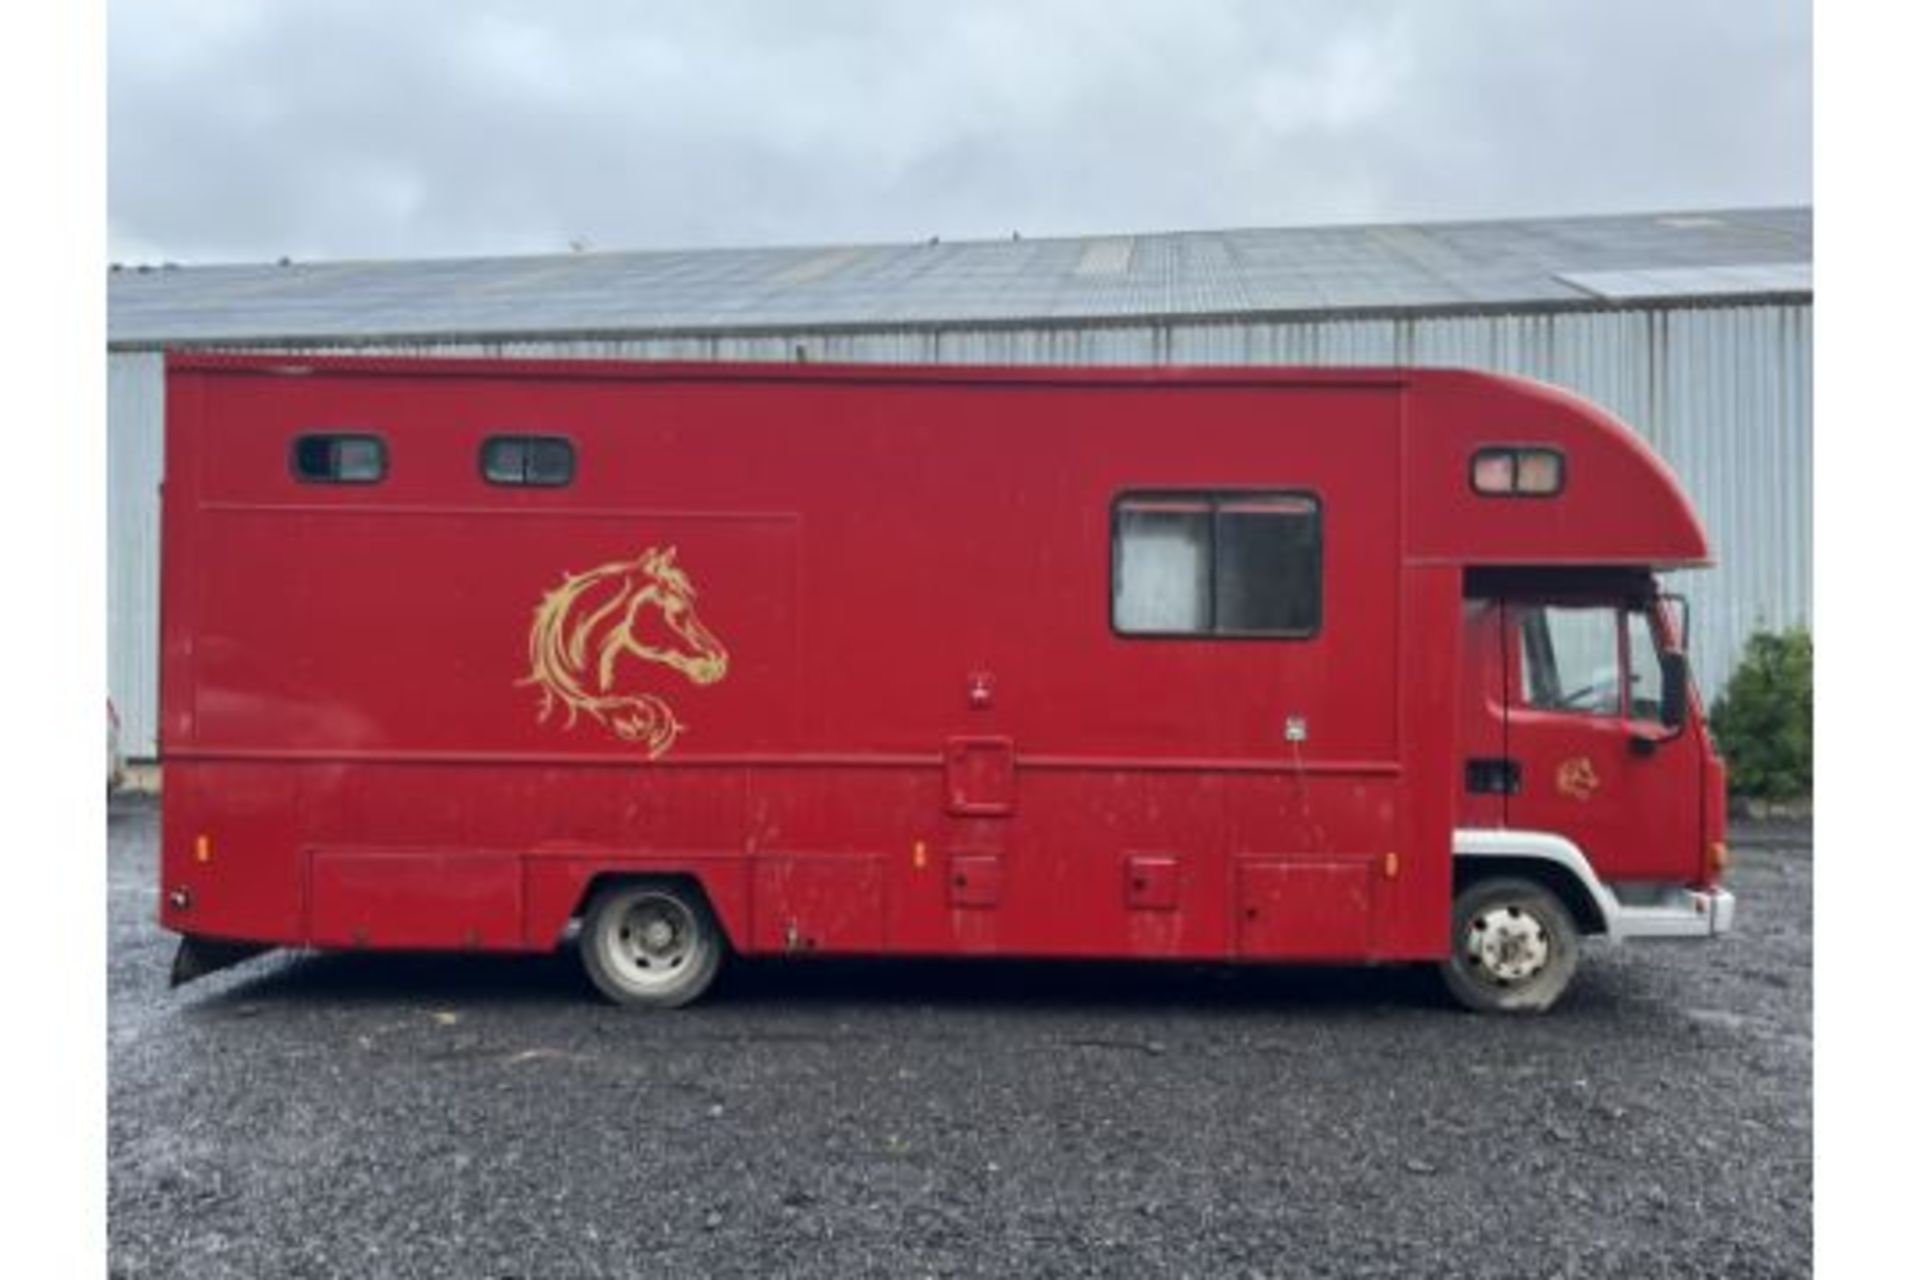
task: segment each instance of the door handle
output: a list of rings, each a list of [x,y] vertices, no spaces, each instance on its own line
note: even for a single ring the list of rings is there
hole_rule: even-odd
[[[1521,770],[1518,761],[1503,757],[1469,758],[1466,762],[1466,789],[1471,794],[1518,794],[1521,782]]]

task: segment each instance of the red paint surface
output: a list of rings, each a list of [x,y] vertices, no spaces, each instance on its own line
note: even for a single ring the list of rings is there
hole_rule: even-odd
[[[1499,661],[1463,639],[1462,570],[1492,564],[1668,566],[1705,561],[1703,532],[1668,470],[1624,428],[1575,398],[1518,380],[1447,371],[976,370],[199,356],[169,359],[163,586],[164,887],[189,889],[191,906],[162,910],[177,931],[288,944],[550,948],[598,876],[642,871],[695,877],[740,950],[1381,959],[1443,955],[1469,714],[1461,690]],[[1110,509],[1122,491],[1185,489],[1311,490],[1324,512],[1324,624],[1312,639],[1124,639],[1109,629]],[[725,676],[702,683],[662,665],[619,659],[632,688],[670,703],[681,730],[658,759],[589,715],[541,714],[540,688],[527,683],[533,610],[569,576],[668,546],[697,593],[683,602],[726,650]],[[1567,489],[1552,501],[1474,497],[1467,459],[1486,443],[1552,443],[1567,453]],[[491,434],[565,435],[577,447],[577,481],[564,489],[501,489],[482,482],[476,456]],[[368,431],[387,440],[388,479],[368,487],[297,484],[286,460],[298,433]],[[1656,855],[1700,873],[1701,764],[1683,779],[1669,754],[1649,766],[1695,818]],[[1305,717],[1308,742],[1284,741],[1286,717]]]

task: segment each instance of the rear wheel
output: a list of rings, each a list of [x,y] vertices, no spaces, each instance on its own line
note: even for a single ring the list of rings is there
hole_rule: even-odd
[[[587,912],[580,935],[580,949],[585,968],[600,992],[613,1002],[636,1007],[671,1008],[687,1004],[703,994],[718,972],[725,946],[719,929],[699,892],[680,884],[665,882],[631,882],[610,886],[597,894]]]
[[[1578,965],[1579,932],[1569,912],[1551,891],[1530,880],[1498,877],[1468,885],[1455,899],[1451,954],[1441,970],[1448,989],[1460,1003],[1473,1011],[1511,1013],[1548,1011],[1565,991]]]

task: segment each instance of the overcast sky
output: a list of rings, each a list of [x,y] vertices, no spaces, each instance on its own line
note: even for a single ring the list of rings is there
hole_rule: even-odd
[[[1808,203],[1811,199],[1810,6],[1776,0],[899,0],[644,0],[111,0],[109,7],[109,258],[121,261],[434,256],[613,249],[963,238]]]

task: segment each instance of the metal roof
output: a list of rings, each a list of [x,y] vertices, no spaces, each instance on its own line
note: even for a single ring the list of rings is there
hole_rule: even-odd
[[[1812,210],[1790,208],[1390,225],[1361,225],[822,247],[578,253],[495,258],[113,268],[109,273],[108,343],[123,349],[178,343],[230,344],[427,337],[462,338],[1095,323],[1170,317],[1279,317],[1291,314],[1476,312],[1603,305],[1641,299],[1806,296],[1811,290]]]
[[[1742,264],[1606,271],[1562,272],[1559,278],[1601,298],[1617,301],[1685,297],[1810,293],[1812,289],[1812,267],[1810,261]]]

